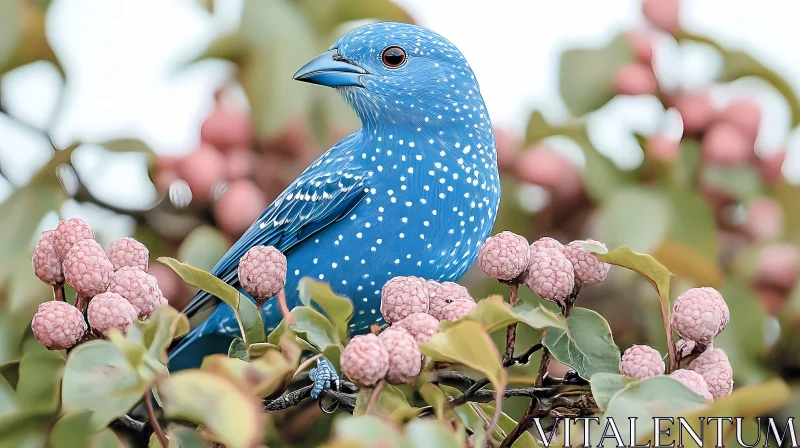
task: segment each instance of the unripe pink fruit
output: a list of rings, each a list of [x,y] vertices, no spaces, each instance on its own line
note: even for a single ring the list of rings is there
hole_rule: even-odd
[[[107,336],[109,329],[116,328],[125,333],[128,327],[136,321],[138,314],[135,308],[123,297],[118,294],[110,292],[106,292],[95,296],[89,303],[87,311],[87,317],[91,328]]]
[[[231,181],[248,178],[252,175],[257,161],[254,153],[248,148],[232,148],[227,154],[227,160],[226,175],[228,180]]]
[[[729,395],[732,391],[733,387],[733,383],[732,368],[726,353],[722,349],[710,347],[689,363],[690,369],[700,374],[706,382],[711,395],[716,399]]]
[[[112,264],[114,270],[118,270],[123,267],[132,267],[141,269],[147,271],[148,265],[149,251],[145,245],[133,238],[127,237],[123,237],[112,242],[108,248],[107,253],[109,260]]]
[[[166,266],[158,263],[149,267],[148,273],[156,278],[159,288],[162,292],[162,295],[169,304],[176,309],[181,310],[188,304],[189,297],[187,285],[183,281],[173,270]]]
[[[438,333],[439,325],[439,320],[427,313],[414,313],[395,323],[394,327],[402,328],[410,333],[415,339],[418,344],[426,343],[436,334]]]
[[[655,27],[672,34],[678,30],[679,24],[679,16],[680,4],[679,0],[644,0],[642,3],[642,12],[647,21]]]
[[[426,283],[429,296],[429,306],[428,313],[437,320],[442,320],[444,316],[444,310],[446,306],[456,300],[463,299],[474,301],[466,288],[458,284],[451,282],[444,282],[440,283],[429,279]]]
[[[566,249],[565,245],[554,239],[549,237],[543,237],[531,243],[530,249],[531,253],[543,249],[555,249],[562,252]]]
[[[287,270],[287,259],[279,250],[271,246],[253,246],[240,260],[238,270],[239,281],[246,292],[260,303],[265,301],[277,295],[285,287]]]
[[[688,290],[677,297],[674,303],[671,318],[671,328],[684,339],[691,340],[701,345],[710,345],[714,338],[719,332],[722,327],[722,318],[719,306],[706,291],[696,288]]]
[[[482,271],[495,279],[508,281],[512,280],[519,276],[527,268],[530,258],[530,248],[527,241],[524,237],[507,231],[505,231],[488,238],[483,244],[478,255],[478,263]]]
[[[637,59],[640,62],[648,65],[652,63],[653,53],[653,39],[649,32],[638,30],[626,32],[626,38],[633,48]]]
[[[743,230],[756,239],[761,240],[774,238],[780,235],[783,230],[783,222],[784,216],[782,206],[776,200],[766,197],[755,200],[749,204],[747,208],[745,221],[742,225]]]
[[[110,292],[118,294],[130,302],[136,310],[139,316],[143,318],[149,317],[157,307],[161,305],[163,295],[159,287],[155,277],[138,268],[126,266],[121,268],[112,274],[108,292]]]
[[[268,205],[264,193],[252,182],[244,179],[231,182],[228,186],[227,190],[214,204],[214,218],[223,230],[235,236],[241,235],[260,215]]]
[[[581,180],[579,171],[569,160],[552,150],[545,147],[533,147],[524,151],[516,167],[516,175],[523,182],[540,186],[563,198],[572,198],[579,194],[581,189]]]
[[[464,299],[458,299],[446,305],[442,313],[442,320],[452,322],[456,321],[468,315],[476,307],[476,303],[472,300]]]
[[[753,144],[743,132],[733,124],[723,122],[714,125],[707,131],[703,138],[701,146],[705,158],[711,163],[725,165],[734,165],[747,163],[753,151]]]
[[[574,288],[575,281],[574,268],[571,263],[562,252],[555,249],[541,249],[531,254],[531,260],[525,276],[525,284],[543,299],[563,304],[565,299],[571,294]]]
[[[512,171],[516,165],[519,154],[519,140],[508,131],[503,129],[495,129],[495,134],[497,157],[498,168],[503,171]]]
[[[583,286],[595,285],[603,281],[607,275],[610,269],[610,265],[597,258],[594,254],[583,248],[582,243],[588,243],[602,247],[607,249],[606,245],[596,240],[589,239],[574,241],[568,244],[564,249],[563,253],[572,264],[574,271],[575,280]]]
[[[782,169],[786,156],[786,148],[780,148],[777,152],[763,158],[756,158],[756,167],[758,170],[763,182],[770,185],[777,183],[783,179]]]
[[[389,366],[385,377],[388,382],[392,384],[399,384],[408,383],[420,373],[422,359],[419,347],[414,337],[407,331],[401,328],[390,328],[378,334],[378,340],[389,355]]]
[[[67,253],[76,242],[84,240],[94,240],[94,232],[92,228],[82,220],[77,218],[73,218],[60,221],[52,237],[54,246],[59,257],[63,262]]]
[[[624,65],[620,68],[614,76],[613,81],[613,86],[614,92],[620,95],[654,95],[658,90],[658,82],[651,67],[639,62],[635,62]]]
[[[642,379],[663,374],[665,371],[665,364],[659,352],[653,348],[645,345],[634,345],[626,350],[622,356],[620,364],[620,373],[625,376],[637,379]]]
[[[680,152],[680,143],[677,141],[662,134],[658,134],[648,138],[645,147],[646,154],[655,160],[667,163],[671,163],[676,160]]]
[[[797,246],[786,243],[776,243],[763,248],[758,258],[758,266],[756,276],[756,280],[759,282],[773,285],[785,290],[791,290],[800,275],[800,250]]]
[[[389,368],[389,353],[383,346],[376,335],[370,334],[356,336],[351,339],[341,354],[340,361],[343,373],[353,381],[362,386],[371,386],[383,379]]]
[[[253,127],[249,116],[245,113],[238,110],[217,107],[214,111],[204,122],[201,127],[201,141],[215,147],[221,151],[227,151],[233,148],[240,147],[251,147],[253,139]]]
[[[31,326],[34,336],[40,344],[52,350],[68,349],[76,345],[87,331],[87,326],[83,316],[77,308],[65,302],[57,301],[49,301],[39,305],[38,311],[33,318]]]
[[[761,111],[759,106],[751,101],[743,100],[737,100],[731,102],[720,114],[721,119],[736,126],[745,135],[752,141],[756,139],[759,129],[761,121]]]
[[[32,265],[35,275],[44,282],[54,286],[64,283],[62,263],[59,258],[52,239],[54,231],[48,230],[43,233],[41,238],[34,248],[32,259]]]
[[[102,247],[95,240],[85,239],[74,244],[66,255],[63,263],[64,275],[66,282],[79,294],[85,297],[92,297],[106,291],[110,282],[110,277],[113,271],[113,267]]]
[[[178,174],[180,178],[187,182],[192,192],[194,198],[201,201],[208,201],[212,196],[212,189],[218,183],[224,180],[226,172],[226,159],[219,151],[212,146],[207,144],[203,144],[186,157],[178,168]]]
[[[708,400],[713,400],[713,397],[709,390],[708,385],[702,376],[695,371],[684,369],[680,369],[671,373],[669,376],[685,385],[687,388]]]
[[[429,308],[429,296],[426,281],[420,278],[411,276],[407,277],[399,276],[391,279],[382,286],[381,303],[380,309],[384,320],[388,323],[394,323],[414,313],[426,313]]]
[[[695,134],[703,131],[709,126],[716,116],[716,112],[707,93],[686,93],[679,95],[673,99],[675,109],[680,113],[683,124],[683,129],[686,134]]]

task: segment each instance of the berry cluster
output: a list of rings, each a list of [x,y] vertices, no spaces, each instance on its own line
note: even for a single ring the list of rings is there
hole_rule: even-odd
[[[147,319],[157,307],[167,303],[155,277],[147,273],[149,251],[143,244],[132,238],[122,238],[111,243],[107,251],[95,241],[93,229],[80,219],[61,220],[56,229],[44,231],[33,251],[32,266],[37,278],[61,291],[64,281],[76,291],[75,305],[59,300],[42,303],[32,321],[32,328],[35,338],[45,347],[55,350],[71,348],[87,336],[90,328],[97,333],[105,335],[112,327],[124,331],[138,318]]]
[[[687,368],[674,371],[669,376],[679,381],[695,392],[709,399],[721,398],[731,393],[733,386],[732,369],[726,353],[722,349],[713,347],[713,338],[727,326],[730,319],[729,309],[722,296],[713,287],[691,288],[679,296],[674,303],[671,318],[672,329],[682,338],[675,345],[680,356],[688,359],[694,353],[700,353],[688,362]],[[624,352],[620,365],[620,373],[628,377],[640,379],[665,374],[665,365],[659,352],[651,347],[643,345],[635,345]]]
[[[563,306],[568,298],[581,286],[588,286],[603,282],[611,266],[600,260],[582,246],[586,242],[605,248],[603,244],[594,240],[577,240],[564,245],[552,238],[544,237],[529,245],[525,237],[505,231],[488,238],[483,245],[478,256],[478,264],[486,274],[503,282],[523,283],[545,300],[558,303]]]
[[[439,282],[413,277],[394,277],[383,286],[382,293],[381,314],[390,327],[376,335],[355,336],[349,343],[342,354],[341,359],[342,370],[350,379],[364,386],[371,386],[383,379],[393,384],[407,383],[419,375],[422,364],[422,357],[418,344],[426,343],[438,332],[440,321],[455,321],[469,314],[476,306],[475,301],[463,286],[450,282]]]

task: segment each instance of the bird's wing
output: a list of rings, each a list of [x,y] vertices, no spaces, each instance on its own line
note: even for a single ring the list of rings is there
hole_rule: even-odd
[[[238,286],[238,264],[241,257],[252,247],[259,245],[272,245],[287,255],[297,244],[329,225],[349,215],[353,210],[369,193],[368,181],[369,177],[360,168],[344,168],[339,170],[316,173],[308,171],[302,175],[277,198],[226,253],[214,268],[211,273],[232,286]],[[186,307],[184,313],[189,317],[213,304],[213,295],[200,291]]]

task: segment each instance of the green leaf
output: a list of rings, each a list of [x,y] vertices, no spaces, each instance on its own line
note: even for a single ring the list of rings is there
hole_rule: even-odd
[[[147,351],[146,347],[140,343],[134,342],[128,339],[117,329],[113,329],[108,333],[108,338],[124,355],[127,360],[134,369],[138,369],[143,362]]]
[[[410,405],[407,398],[398,386],[385,384],[379,395],[372,412],[378,415],[388,415],[391,420],[401,423],[418,415],[421,409]],[[357,416],[365,415],[370,400],[373,393],[374,388],[362,388],[358,393],[354,410],[352,415]]]
[[[434,409],[437,420],[443,420],[445,411],[447,410],[448,399],[439,387],[431,383],[426,383],[420,388],[419,392],[423,399]]]
[[[604,48],[588,49],[574,49],[563,52],[561,56],[559,76],[559,84],[561,95],[568,110],[574,116],[582,116],[600,108],[613,98],[615,94],[612,88],[613,84],[613,78],[620,67],[625,64],[633,61],[635,57],[633,49],[624,36],[618,36]]]
[[[189,332],[189,323],[186,316],[170,306],[159,306],[147,321],[137,323],[136,327],[138,332],[141,336],[141,341],[147,349],[147,354],[163,364],[166,364],[167,358],[167,350],[174,338],[184,335]],[[129,329],[129,338],[133,338]]]
[[[494,439],[498,442],[503,441],[498,436],[502,430],[502,434],[509,434],[516,427],[517,423],[515,420],[503,412],[501,414],[497,424],[497,430],[493,432]],[[539,447],[531,433],[526,431],[513,445],[513,447],[520,448],[534,448]],[[485,415],[492,416],[494,412],[495,408],[492,404],[485,403],[469,403],[474,407],[479,407]]]
[[[348,324],[353,314],[353,304],[350,299],[335,294],[327,283],[321,282],[308,277],[301,278],[298,288],[300,299],[305,306],[311,306],[312,301],[318,304],[330,320],[339,335],[340,340],[344,341],[348,339]]]
[[[363,415],[355,417],[339,419],[334,422],[334,441],[344,442],[339,446],[354,446],[396,448],[404,448],[406,445],[398,428],[387,421],[376,416],[368,415]]]
[[[479,301],[475,309],[464,318],[479,323],[488,334],[514,323],[521,322],[533,328],[540,329],[550,327],[566,328],[566,323],[562,317],[540,305],[535,306],[526,302],[520,302],[513,307],[503,301],[502,296],[494,295]],[[439,331],[443,331],[455,325],[457,322],[441,321]]]
[[[8,21],[3,15],[0,24],[0,29],[7,25],[12,29],[0,35],[0,39],[9,38],[11,43],[3,45],[0,49],[3,53],[0,56],[0,74],[42,59],[53,63],[63,75],[63,70],[59,64],[55,55],[48,43],[46,35],[44,11],[27,2],[22,2],[16,11],[6,8],[0,11],[4,14],[9,13]]]
[[[71,353],[66,362],[62,390],[62,405],[67,411],[88,409],[93,412],[91,420],[92,427],[98,430],[104,427],[115,418],[129,411],[142,397],[149,387],[148,383],[141,380],[134,368],[119,349],[109,341],[95,340],[77,346]]]
[[[22,32],[22,3],[15,1],[4,0],[0,2],[0,67],[4,67],[6,62],[12,55],[17,45]]]
[[[670,353],[670,359],[675,359],[673,339],[670,321],[670,284],[673,274],[664,266],[649,255],[634,252],[627,247],[619,247],[605,254],[593,251],[596,257],[607,263],[627,268],[636,272],[650,282],[658,294],[662,313],[662,319],[665,330],[667,343]]]
[[[295,0],[304,13],[312,22],[317,32],[323,36],[329,36],[339,26],[348,22],[373,19],[380,21],[390,21],[406,23],[413,23],[413,19],[408,13],[395,3],[387,0],[374,0],[367,2],[356,0],[334,0],[323,2],[311,0]]]
[[[619,373],[620,352],[613,340],[610,327],[604,318],[594,311],[583,308],[577,307],[572,310],[570,317],[567,320],[568,329],[549,328],[543,342],[557,360],[572,367],[582,378],[589,379],[595,374],[601,372]]]
[[[41,412],[31,411],[21,411],[0,415],[0,446],[18,448],[38,448],[46,445],[47,434],[45,430],[46,426],[52,421],[53,416],[49,413],[42,414]]]
[[[591,385],[592,395],[597,405],[601,410],[605,410],[615,394],[624,389],[629,385],[636,382],[637,380],[617,374],[602,372],[596,374],[591,377]]]
[[[142,140],[129,138],[122,138],[124,139],[119,139],[96,143],[100,146],[111,152],[120,153],[132,152],[150,155],[154,154],[153,150],[144,142]]]
[[[651,252],[657,249],[667,235],[671,218],[671,209],[669,203],[663,194],[656,190],[642,188],[637,186],[620,189],[616,191],[602,203],[597,218],[600,238],[608,247],[628,246],[639,252]]]
[[[241,72],[240,80],[249,99],[256,135],[261,138],[268,138],[284,128],[292,118],[306,115],[310,109],[313,90],[306,85],[292,80],[292,75],[301,67],[315,56],[315,34],[308,21],[293,4],[284,0],[245,0],[239,34],[249,51],[245,62],[240,65]]]
[[[229,347],[228,354],[227,356],[230,358],[234,358],[245,362],[249,361],[249,357],[248,348],[244,342],[241,338],[235,338],[231,343]]]
[[[181,262],[205,271],[211,271],[229,248],[230,244],[220,231],[213,227],[207,225],[203,225],[196,228],[188,234],[181,244],[178,250],[178,258]]]
[[[639,440],[651,432],[653,427],[653,417],[665,417],[681,415],[704,408],[707,404],[706,400],[673,378],[666,376],[656,376],[629,384],[626,388],[614,395],[608,404],[606,411],[600,421],[600,427],[605,427],[605,418],[614,419],[624,442],[631,441],[630,426],[619,422],[629,422],[628,417],[636,417],[641,424],[636,425],[636,436],[634,440]],[[599,434],[593,434],[591,446],[596,446],[599,439]]]
[[[237,318],[243,338],[247,344],[262,342],[266,339],[265,331],[259,310],[252,301],[241,295],[236,289],[209,273],[168,257],[159,257],[158,261],[168,266],[176,272],[186,283],[211,293],[233,308]]]
[[[405,427],[405,436],[411,446],[417,447],[456,448],[464,447],[466,442],[465,438],[465,434],[462,430],[457,434],[453,432],[452,427],[447,428],[444,423],[436,421],[415,419],[408,423]]]
[[[225,34],[215,40],[199,55],[189,62],[196,62],[207,59],[219,59],[226,60],[235,64],[240,65],[246,62],[249,52],[248,46],[244,39],[238,34]]]
[[[182,427],[172,424],[171,423],[167,430],[166,434],[169,441],[169,448],[208,448],[209,444],[198,434],[198,431],[192,428]],[[151,435],[151,436],[148,448],[163,448],[155,433]]]
[[[19,367],[19,380],[16,390],[17,399],[23,411],[33,411],[45,413],[52,413],[57,409],[59,402],[59,390],[62,375],[64,371],[65,359],[59,352],[44,352],[33,354],[27,354],[21,359]]]
[[[92,412],[88,410],[77,410],[69,413],[59,418],[52,427],[49,434],[49,446],[52,448],[61,448],[84,447],[91,446],[90,441],[92,436],[96,431],[91,424],[91,420]]]
[[[221,443],[230,448],[248,448],[260,444],[264,426],[264,416],[258,399],[224,375],[193,369],[180,371],[167,377],[159,377],[158,389],[162,402],[164,414],[169,419],[185,420],[200,425],[205,425]]]
[[[504,390],[507,379],[506,373],[504,369],[497,349],[487,332],[483,329],[479,323],[467,320],[463,320],[438,333],[429,342],[419,345],[423,354],[429,356],[434,360],[461,364],[484,374],[497,390]]]
[[[19,403],[16,396],[15,391],[11,386],[6,379],[0,376],[0,415],[1,415],[15,411],[19,409]]]
[[[247,353],[248,359],[256,359],[262,356],[266,353],[271,350],[280,350],[280,348],[276,345],[268,343],[256,343],[251,345],[247,347]]]
[[[340,345],[340,340],[338,334],[331,323],[326,317],[314,309],[307,307],[296,307],[290,312],[295,318],[295,323],[288,326],[293,330],[303,339],[315,347],[319,353],[329,346],[334,345]],[[274,343],[272,340],[268,342]]]
[[[763,195],[763,187],[760,175],[756,169],[750,165],[740,166],[720,166],[712,165],[706,167],[702,174],[702,182],[707,185],[730,195],[735,199],[744,202],[759,198]]]

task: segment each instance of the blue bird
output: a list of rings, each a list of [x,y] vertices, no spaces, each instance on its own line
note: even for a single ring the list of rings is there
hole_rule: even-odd
[[[335,88],[360,117],[362,128],[331,147],[286,188],[221,259],[211,273],[238,288],[237,268],[240,258],[255,245],[271,245],[282,251],[288,259],[286,292],[289,308],[300,305],[297,289],[299,280],[306,275],[329,283],[334,291],[352,299],[355,310],[350,325],[351,334],[367,332],[371,324],[381,325],[380,302],[382,285],[394,276],[415,276],[438,281],[457,281],[472,264],[494,224],[501,194],[493,129],[473,71],[460,51],[442,36],[419,26],[397,23],[375,23],[348,32],[325,53],[309,62],[293,76],[296,80]],[[232,308],[202,290],[184,310],[193,323],[201,322],[171,349],[169,364],[171,371],[199,366],[204,355],[226,352],[239,331]],[[270,332],[282,319],[274,298],[262,307],[265,329]]]

